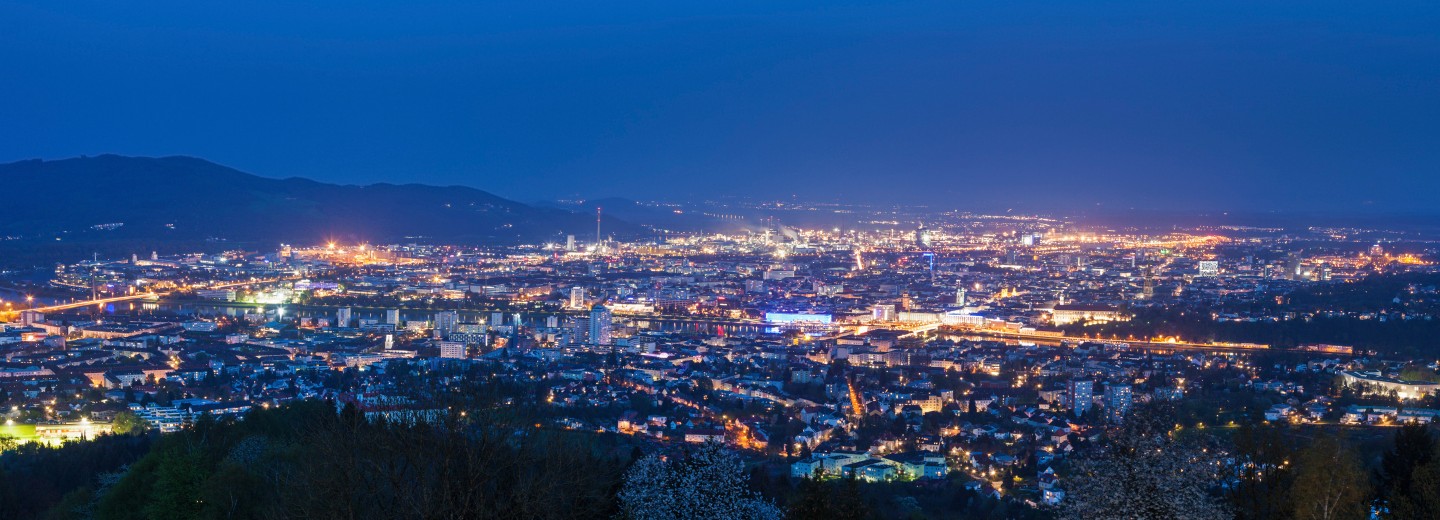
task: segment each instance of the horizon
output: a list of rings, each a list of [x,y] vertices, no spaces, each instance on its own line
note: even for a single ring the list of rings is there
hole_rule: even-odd
[[[897,207],[913,209],[918,214],[935,214],[958,211],[980,215],[991,215],[1012,213],[1073,219],[1094,224],[1093,220],[1160,217],[1165,218],[1223,218],[1232,220],[1231,224],[1250,223],[1270,219],[1270,224],[1277,224],[1273,219],[1313,218],[1330,219],[1362,218],[1379,219],[1440,218],[1440,207],[1428,209],[1393,210],[1377,207],[1367,207],[1349,210],[1293,209],[1248,210],[1123,207],[1097,205],[1090,208],[1061,209],[1046,211],[1033,208],[1009,207],[1004,203],[988,206],[946,206],[942,204],[907,204],[899,202],[880,202],[847,201],[839,197],[822,197],[806,198],[799,195],[762,197],[739,194],[704,198],[632,198],[619,195],[525,200],[505,197],[482,186],[461,184],[441,185],[412,181],[405,182],[380,180],[364,183],[336,182],[302,176],[279,177],[244,170],[196,156],[182,155],[154,156],[132,156],[110,153],[59,158],[28,158],[0,163],[0,167],[32,161],[51,162],[105,158],[154,160],[177,159],[196,160],[266,180],[303,180],[338,186],[362,187],[382,185],[473,189],[530,206],[574,207],[589,210],[591,201],[616,201],[639,204],[685,204],[697,206],[728,202],[763,203],[788,201],[809,204],[846,205],[874,209]],[[1106,225],[1135,225],[1135,222],[1110,221]],[[1180,224],[1174,221],[1163,225]]]
[[[773,5],[769,3],[610,6],[530,4],[469,6],[437,1],[401,6],[260,3],[237,9],[168,2],[121,9],[98,2],[7,4],[0,53],[14,73],[0,84],[0,113],[24,132],[0,144],[0,161],[98,154],[194,156],[264,176],[308,178],[323,182],[467,185],[519,201],[615,197],[664,200],[697,193],[935,205],[955,200],[1034,209],[1084,210],[1100,206],[1209,212],[1247,209],[1430,212],[1440,178],[1440,100],[1432,95],[1440,79],[1440,9],[1432,3],[1328,3],[1303,11],[1246,2],[1171,5],[1028,2],[992,6],[919,1],[893,5]]]
[[[132,518],[520,518],[577,520],[1090,519],[1429,518],[1440,505],[1440,29],[1440,2],[1039,0],[1000,1],[376,1],[0,1],[0,161],[0,474],[0,517],[98,520]]]

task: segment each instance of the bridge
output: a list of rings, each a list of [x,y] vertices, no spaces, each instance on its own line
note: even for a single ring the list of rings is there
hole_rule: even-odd
[[[102,306],[113,303],[146,299],[153,301],[171,294],[173,291],[165,292],[146,292],[127,295],[92,299],[27,309],[0,311],[0,321],[11,321],[22,312],[29,310],[44,313],[51,313],[95,306]],[[216,284],[200,287],[191,287],[200,290],[210,290],[277,282],[287,280],[291,278],[273,278],[275,279],[240,281]]]

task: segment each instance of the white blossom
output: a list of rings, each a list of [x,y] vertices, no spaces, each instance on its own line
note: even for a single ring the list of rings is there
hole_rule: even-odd
[[[763,520],[780,519],[784,514],[773,504],[747,489],[744,465],[737,455],[713,444],[706,444],[680,460],[667,462],[652,454],[636,462],[628,472],[619,496],[623,516],[630,520],[709,519]]]

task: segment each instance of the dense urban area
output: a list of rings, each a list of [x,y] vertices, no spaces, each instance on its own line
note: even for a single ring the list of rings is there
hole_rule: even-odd
[[[785,210],[848,214],[845,225],[789,225],[766,219],[729,233],[665,232],[634,239],[569,235],[544,243],[494,247],[326,242],[187,254],[141,252],[5,273],[0,300],[0,484],[0,515],[21,518],[460,517],[563,518],[707,516],[737,518],[1088,518],[1096,511],[1133,510],[1137,518],[1430,518],[1440,505],[1440,459],[1431,425],[1440,413],[1440,241],[1418,231],[1333,227],[1180,226],[1108,227],[1063,218],[947,213],[928,215],[817,206]]]

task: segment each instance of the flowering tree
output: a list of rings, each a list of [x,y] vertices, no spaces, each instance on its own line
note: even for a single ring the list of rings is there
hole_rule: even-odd
[[[743,464],[738,456],[716,444],[706,444],[679,460],[667,462],[652,454],[636,462],[629,471],[619,495],[623,517],[632,520],[712,519],[763,520],[780,519],[784,514],[773,504],[747,489]]]
[[[1218,484],[1220,463],[1216,450],[1178,442],[1172,438],[1162,414],[1137,413],[1122,426],[1109,432],[1107,441],[1089,456],[1077,461],[1059,512],[1062,519],[1194,519],[1229,519],[1233,515],[1210,491]]]

